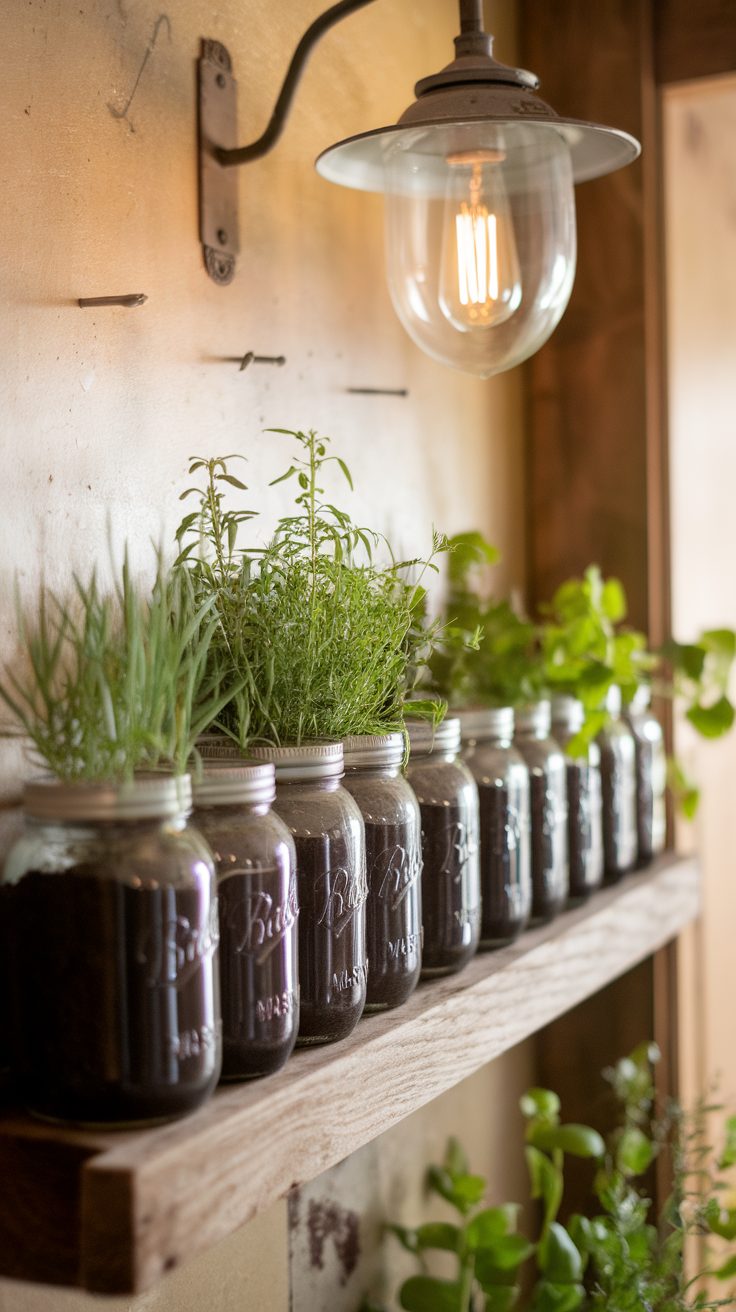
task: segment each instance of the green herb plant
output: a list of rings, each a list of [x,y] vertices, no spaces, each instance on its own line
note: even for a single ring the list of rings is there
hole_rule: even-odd
[[[675,1102],[657,1115],[652,1067],[659,1055],[654,1045],[645,1043],[604,1073],[620,1112],[617,1125],[605,1140],[590,1126],[560,1123],[560,1099],[550,1090],[531,1089],[521,1099],[531,1200],[537,1201],[539,1220],[534,1240],[517,1232],[517,1205],[485,1207],[486,1180],[472,1173],[458,1144],[451,1140],[443,1165],[428,1168],[428,1188],[446,1200],[458,1213],[459,1223],[430,1222],[414,1229],[393,1225],[386,1227],[425,1269],[401,1284],[398,1305],[409,1312],[505,1312],[522,1307],[531,1312],[593,1312],[702,1312],[736,1305],[736,1198],[728,1178],[736,1162],[736,1117],[725,1118],[722,1146],[715,1152],[706,1133],[705,1115],[722,1109],[709,1107],[687,1117]],[[591,1213],[563,1217],[565,1165],[568,1156],[590,1159],[593,1170]],[[654,1216],[646,1178],[654,1161],[661,1153],[669,1153],[673,1187],[658,1216]],[[426,1255],[434,1249],[453,1254],[457,1267],[455,1279],[439,1279],[426,1272]],[[695,1274],[687,1270],[684,1253],[693,1240],[698,1240],[704,1263]],[[709,1294],[707,1281],[724,1287],[724,1294]],[[381,1312],[375,1304],[363,1306]]]
[[[389,547],[379,535],[353,523],[348,513],[326,499],[323,483],[326,466],[335,465],[352,490],[351,474],[342,458],[328,453],[329,439],[316,434],[274,429],[296,442],[296,456],[273,484],[291,482],[295,488],[293,512],[280,518],[272,541],[264,548],[239,546],[239,529],[255,512],[226,509],[229,488],[247,489],[229,470],[232,457],[192,458],[190,473],[203,475],[203,485],[186,489],[182,498],[197,497],[198,509],[185,516],[177,532],[181,561],[190,571],[196,596],[213,599],[219,626],[212,645],[212,665],[224,679],[230,678],[237,690],[213,723],[245,749],[250,740],[279,744],[403,730],[408,701],[437,636],[438,624],[427,622],[423,573],[436,568],[435,556],[448,548],[444,538],[435,535],[428,559],[377,564],[373,554]],[[434,716],[441,715],[444,707],[433,701],[419,708]]]
[[[27,661],[21,673],[8,663],[0,680],[0,697],[14,717],[10,735],[29,738],[36,755],[60,781],[128,781],[137,770],[168,769],[183,772],[198,734],[221,708],[225,699],[217,672],[208,670],[209,647],[217,624],[211,600],[196,598],[189,574],[179,567],[167,572],[158,556],[154,586],[148,595],[134,583],[126,555],[113,590],[102,591],[93,572],[86,581],[75,575],[73,590],[67,595],[41,588],[37,609],[18,606],[20,648]]]

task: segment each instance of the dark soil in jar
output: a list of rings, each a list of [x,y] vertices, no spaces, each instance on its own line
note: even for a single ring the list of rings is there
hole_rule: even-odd
[[[634,764],[623,759],[618,743],[605,745],[601,741],[601,755],[602,809],[605,872],[606,883],[616,882],[635,866],[637,859],[637,844]]]
[[[569,881],[569,900],[573,903],[584,902],[603,882],[603,868],[602,835],[600,831],[601,819],[598,789],[592,787],[591,773],[592,767],[585,760],[567,760],[567,766]]]
[[[218,884],[220,935],[219,961],[223,1032],[222,1080],[252,1078],[273,1073],[284,1065],[295,1045],[299,1022],[299,1001],[297,943],[297,906],[296,879],[290,872],[286,847],[282,849],[286,860],[268,869],[254,867],[221,877]],[[223,850],[235,850],[225,831],[220,831]]]
[[[298,921],[300,998],[299,1044],[329,1043],[345,1037],[353,1030],[364,1009],[368,968],[365,947],[365,907],[367,888],[364,872],[352,869],[350,849],[344,839],[335,835],[306,836],[295,833],[298,897],[300,912]]]
[[[365,821],[368,882],[368,900],[366,906],[366,942],[369,967],[366,1000],[367,1011],[397,1007],[407,1000],[418,983],[421,967],[421,854],[417,847],[415,823],[395,824],[377,824]]]
[[[557,817],[556,799],[546,772],[538,769],[530,769],[530,782],[532,894],[532,920],[537,923],[550,921],[564,908],[568,894],[568,875],[565,832]]]
[[[459,971],[477,951],[480,931],[480,905],[478,843],[474,820],[464,806],[424,804],[420,801],[423,867],[422,876],[422,903],[423,937],[422,976],[430,977]]]
[[[510,800],[508,787],[504,785],[489,785],[478,782],[480,809],[480,862],[481,918],[480,944],[481,948],[498,948],[515,940],[527,925],[530,913],[529,873],[524,861],[521,845],[522,841],[518,814]]]
[[[86,1124],[125,1124],[166,1120],[197,1109],[215,1086],[220,1069],[219,1010],[215,954],[217,942],[216,911],[196,889],[134,888],[110,879],[91,866],[81,864],[63,873],[28,872],[12,890],[12,965],[16,1002],[13,1021],[13,1056],[23,1100],[34,1114]]]

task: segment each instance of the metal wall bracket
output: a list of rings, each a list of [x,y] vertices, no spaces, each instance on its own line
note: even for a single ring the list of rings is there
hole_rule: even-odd
[[[236,257],[239,251],[238,193],[238,172],[219,164],[215,154],[217,148],[233,148],[237,143],[237,83],[232,74],[232,63],[228,49],[218,41],[203,38],[201,55],[198,61],[199,198],[199,228],[205,266],[210,277],[219,285],[227,285],[234,278]]]

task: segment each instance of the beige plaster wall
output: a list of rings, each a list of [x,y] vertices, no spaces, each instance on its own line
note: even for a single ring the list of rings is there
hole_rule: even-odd
[[[666,198],[673,568],[673,627],[684,640],[706,627],[736,626],[736,595],[733,584],[736,532],[733,491],[736,486],[736,149],[736,77],[729,77],[671,89],[665,96]],[[733,803],[733,783],[736,770],[736,734],[714,743],[702,742],[683,723],[678,729],[678,750],[703,791],[696,827],[682,836],[683,842],[698,847],[703,869],[703,918],[697,934],[684,940],[681,1014],[689,1096],[700,1093],[709,1079],[719,1078],[721,1097],[736,1098],[736,1057],[733,1041],[732,1001],[736,984],[733,944],[736,924],[736,884],[733,877],[733,854],[736,849],[736,813]]]
[[[127,0],[11,0],[0,7],[0,46],[5,52],[0,139],[4,178],[0,223],[4,307],[0,320],[2,481],[0,485],[0,659],[13,651],[11,581],[17,570],[23,591],[35,589],[42,561],[51,584],[67,578],[70,564],[105,555],[106,523],[117,542],[127,535],[143,559],[150,534],[170,539],[189,454],[244,451],[250,462],[246,480],[260,487],[286,464],[286,439],[262,436],[263,426],[313,427],[333,435],[356,476],[355,516],[389,533],[401,551],[426,548],[433,523],[446,532],[477,524],[504,547],[503,581],[522,580],[520,381],[514,374],[486,383],[443,369],[415,349],[393,314],[383,276],[382,200],[329,185],[315,174],[312,162],[321,149],[343,135],[393,121],[411,99],[414,80],[448,61],[457,17],[454,0],[377,2],[331,31],[313,56],[284,137],[275,153],[239,172],[242,252],[235,284],[223,290],[205,276],[198,242],[195,136],[195,60],[203,34],[222,40],[231,51],[239,84],[242,140],[261,132],[296,39],[323,7],[322,0],[224,0],[208,5],[192,0]],[[139,309],[80,310],[75,297],[143,291],[149,302]],[[498,0],[493,13],[501,53],[513,53],[513,0]],[[226,359],[248,351],[287,356],[285,368],[255,367],[244,373]],[[410,399],[348,396],[350,386],[408,387]],[[0,775],[5,795],[16,783],[9,763]],[[264,533],[280,501],[274,492],[264,517]]]
[[[8,0],[0,6],[0,47],[4,52],[0,123],[3,188],[0,229],[3,306],[0,325],[0,660],[14,649],[12,582],[17,575],[22,594],[33,595],[43,568],[49,583],[64,584],[72,563],[105,562],[107,523],[116,542],[128,537],[141,564],[148,563],[148,537],[170,537],[189,454],[241,450],[250,461],[246,479],[259,486],[285,464],[285,439],[261,436],[265,425],[313,427],[332,434],[356,476],[355,517],[389,533],[400,551],[424,549],[433,524],[449,532],[478,525],[504,549],[498,588],[523,582],[521,394],[516,374],[483,383],[443,369],[419,353],[394,318],[383,280],[380,200],[330,187],[311,168],[315,155],[336,138],[394,120],[410,100],[414,80],[448,61],[457,18],[454,0],[380,0],[330,33],[312,59],[284,138],[274,154],[240,172],[242,252],[234,285],[218,289],[203,272],[197,234],[194,67],[201,36],[217,37],[230,48],[239,80],[242,139],[251,139],[264,125],[293,46],[324,0],[216,0],[82,0]],[[168,1312],[287,1312],[286,1209],[281,1205],[138,1301],[104,1301],[99,1309]],[[453,1130],[481,1140],[480,1169],[493,1170],[497,1145],[488,1139],[529,1075],[526,1049],[475,1078],[472,1090],[421,1114],[431,1140]],[[0,1283],[1,1312],[90,1312],[98,1302],[67,1292]],[[77,296],[143,291],[149,302],[140,309],[79,310]],[[495,0],[491,15],[501,57],[514,59],[514,0]],[[284,369],[241,372],[228,359],[249,350],[288,357]],[[21,766],[6,746],[0,750],[0,798],[17,795]],[[408,387],[410,399],[348,397],[350,386]],[[495,1160],[496,1187],[514,1191],[515,1172]],[[263,533],[281,503],[274,493],[265,514]]]

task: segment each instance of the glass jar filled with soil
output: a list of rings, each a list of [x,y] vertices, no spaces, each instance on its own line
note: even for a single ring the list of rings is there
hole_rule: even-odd
[[[568,899],[569,879],[567,830],[567,798],[565,758],[558,744],[551,736],[551,708],[548,699],[520,706],[515,711],[515,745],[525,760],[530,773],[532,900],[532,920],[537,923],[550,921],[563,909]]]
[[[300,999],[298,1045],[328,1043],[346,1037],[356,1026],[365,1006],[368,966],[366,947],[366,910],[367,890],[364,822],[359,807],[341,783],[344,772],[342,743],[313,742],[298,746],[248,748],[253,758],[272,761],[276,770],[276,799],[273,807],[292,832],[296,849]]]
[[[602,884],[604,871],[600,753],[599,745],[595,741],[571,756],[566,749],[581,731],[585,721],[585,711],[582,702],[571,696],[555,696],[552,701],[552,731],[556,740],[565,751],[567,782],[568,814],[569,897],[572,904],[583,902]]]
[[[664,850],[666,842],[666,798],[667,764],[663,728],[651,709],[651,687],[647,684],[640,684],[632,701],[625,710],[625,720],[635,739],[638,866],[646,866]]]
[[[222,1080],[237,1080],[270,1074],[284,1066],[296,1042],[299,1019],[296,859],[294,841],[286,825],[270,808],[275,796],[275,771],[272,763],[235,764],[210,762],[194,785],[194,821],[214,854],[217,875],[220,935],[219,958],[223,1049]]]
[[[638,850],[637,826],[636,767],[636,746],[633,734],[621,716],[621,690],[614,684],[608,691],[605,705],[611,719],[597,737],[601,755],[601,767],[605,877],[608,882],[615,882],[636,865]]]
[[[460,759],[460,722],[453,716],[436,727],[425,721],[409,721],[410,753],[407,776],[420,805],[422,846],[422,900],[423,944],[422,977],[445,975],[461,970],[477,950],[480,933],[479,816],[478,789],[470,772]]]
[[[122,785],[43,781],[30,783],[24,792],[25,834],[10,851],[3,876],[10,923],[12,998],[12,1060],[20,1094],[30,1111],[47,1118],[87,1124],[123,1125],[164,1120],[196,1109],[217,1084],[221,1059],[219,990],[216,954],[218,935],[214,864],[208,846],[186,817],[192,805],[190,779],[151,774]]]
[[[531,912],[531,864],[529,802],[529,771],[523,758],[513,746],[514,712],[510,707],[488,709],[472,709],[459,713],[462,739],[462,758],[473,775],[479,791],[480,827],[481,948],[496,948],[513,941],[527,926]]]
[[[367,953],[369,966],[366,999],[366,1011],[396,1007],[406,1001],[418,983],[421,966],[421,834],[419,806],[414,792],[401,773],[405,750],[403,734],[397,733],[381,736],[354,736],[344,740],[345,787],[357,801],[365,823],[368,893],[366,908]]]

